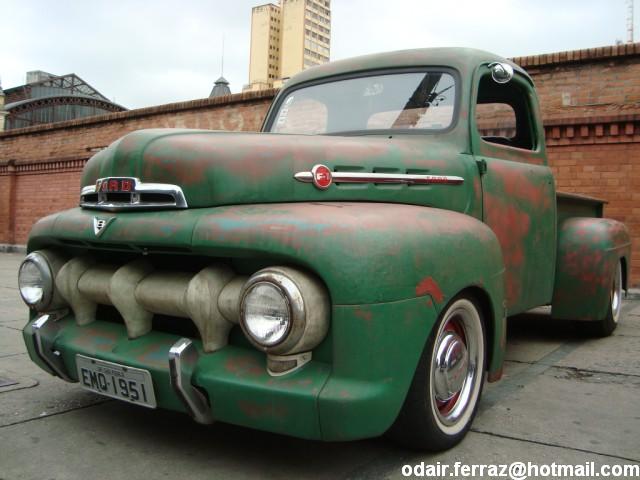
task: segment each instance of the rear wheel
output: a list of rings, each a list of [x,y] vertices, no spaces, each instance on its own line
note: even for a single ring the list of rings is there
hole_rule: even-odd
[[[392,439],[406,446],[419,449],[437,451],[448,449],[459,443],[470,427],[476,412],[484,380],[486,345],[484,326],[481,312],[472,296],[464,295],[455,298],[444,311],[432,333],[423,352],[411,386],[397,420],[388,432]]]
[[[591,331],[595,336],[605,337],[611,335],[616,328],[620,320],[622,303],[622,262],[618,260],[611,285],[612,283],[609,299],[609,304],[606,317],[602,320],[594,322],[590,324]]]

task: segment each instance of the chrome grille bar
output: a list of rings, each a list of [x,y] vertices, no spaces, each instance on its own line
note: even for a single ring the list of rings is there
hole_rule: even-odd
[[[144,183],[134,177],[107,177],[96,180],[96,184],[82,187],[80,197],[80,207],[90,209],[116,211],[136,209],[181,209],[188,208],[187,201],[181,188],[177,185],[156,183]],[[124,184],[128,187],[123,189]]]

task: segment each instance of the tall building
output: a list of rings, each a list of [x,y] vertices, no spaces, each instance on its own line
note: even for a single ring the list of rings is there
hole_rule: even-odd
[[[281,86],[284,80],[307,68],[328,62],[330,55],[330,39],[331,23],[330,0],[280,0],[279,4],[266,4],[252,8],[250,68],[249,73],[249,84],[243,90],[257,90]]]

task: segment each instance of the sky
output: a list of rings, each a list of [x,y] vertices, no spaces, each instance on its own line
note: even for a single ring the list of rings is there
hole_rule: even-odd
[[[111,100],[128,108],[136,108],[207,97],[215,81],[221,74],[222,43],[224,38],[224,73],[233,93],[240,92],[248,80],[251,7],[265,2],[258,0],[0,0],[2,19],[0,23],[0,78],[4,89],[24,84],[26,71],[42,70],[58,75],[75,73]],[[404,49],[443,46],[462,46],[480,48],[508,57],[614,45],[617,39],[626,41],[627,0],[332,0],[331,60],[336,60],[364,54]],[[636,41],[640,40],[640,30],[636,14]]]

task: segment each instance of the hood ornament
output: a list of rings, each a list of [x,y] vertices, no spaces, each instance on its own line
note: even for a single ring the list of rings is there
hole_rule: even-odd
[[[112,217],[104,219],[99,219],[98,217],[94,217],[93,222],[94,234],[98,237],[102,234],[108,225],[114,220],[115,220],[115,217]]]
[[[439,175],[413,174],[391,173],[349,172],[333,172],[326,166],[321,164],[317,164],[309,171],[298,172],[294,176],[295,180],[305,183],[312,183],[317,188],[321,190],[326,190],[334,183],[353,183],[364,184],[368,183],[383,184],[431,185],[443,184],[446,185],[459,185],[464,182],[464,178],[459,176]]]

